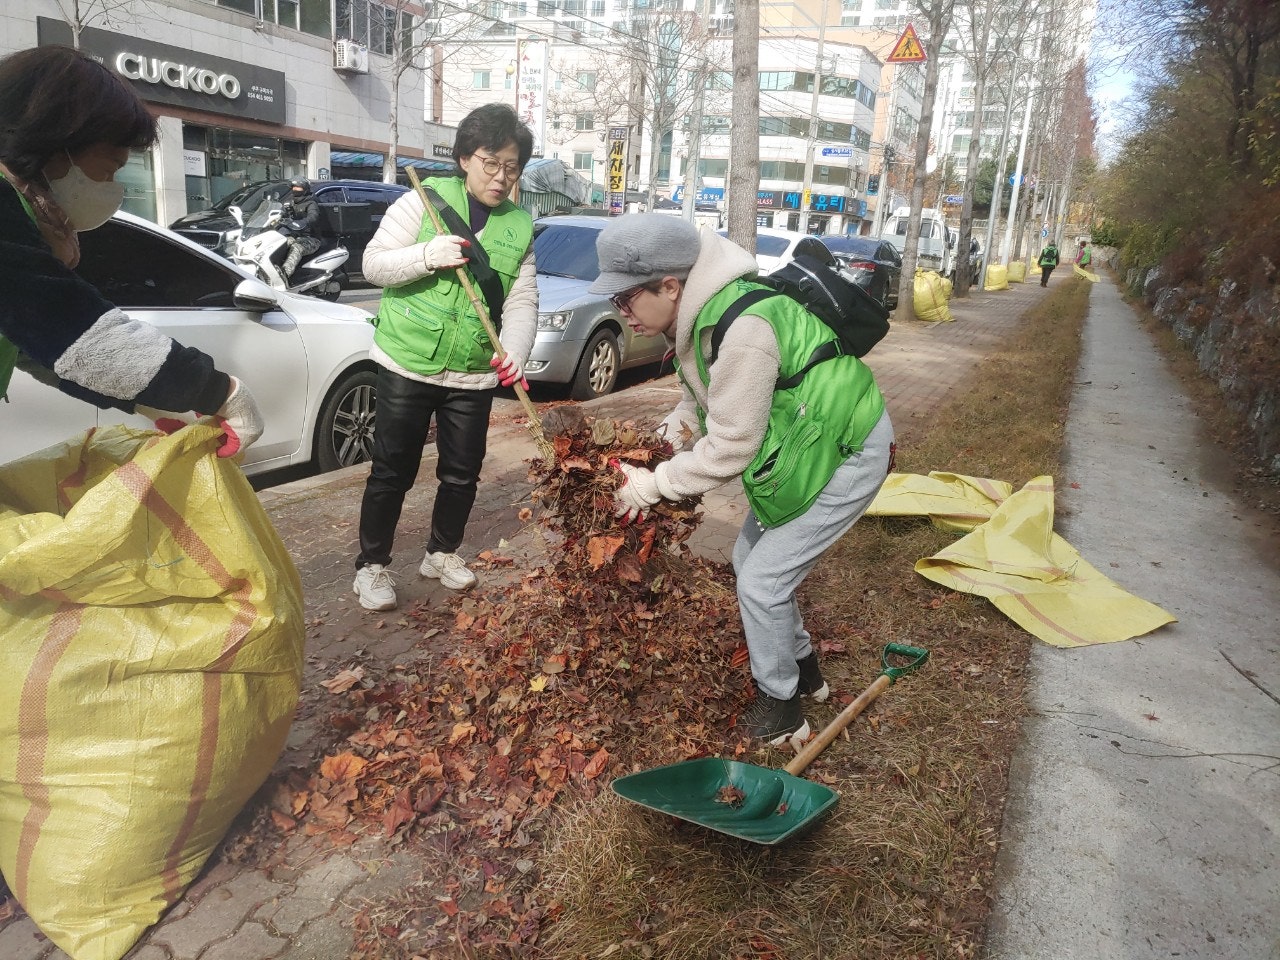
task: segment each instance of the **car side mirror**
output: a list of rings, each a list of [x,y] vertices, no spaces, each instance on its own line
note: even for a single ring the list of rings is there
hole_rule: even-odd
[[[233,295],[233,300],[237,308],[249,311],[258,312],[266,312],[279,306],[279,299],[277,291],[267,284],[257,279],[243,279],[235,288]]]

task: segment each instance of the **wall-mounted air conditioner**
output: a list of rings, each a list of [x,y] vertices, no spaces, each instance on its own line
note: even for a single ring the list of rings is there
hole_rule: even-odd
[[[343,72],[365,74],[369,72],[367,47],[352,40],[340,39],[335,42],[334,51],[333,70]]]

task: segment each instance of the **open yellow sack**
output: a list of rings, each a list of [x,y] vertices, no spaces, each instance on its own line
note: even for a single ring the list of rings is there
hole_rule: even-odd
[[[1083,277],[1093,283],[1100,282],[1100,276],[1097,274],[1085,269],[1078,264],[1073,264],[1073,273],[1077,276]]]
[[[985,285],[984,289],[988,291],[1008,290],[1008,270],[1004,265],[994,264],[988,266]]]
[[[1007,279],[1009,283],[1018,283],[1025,282],[1027,278],[1027,266],[1025,262],[1020,261],[1016,261],[1009,264],[1007,268]]]
[[[203,422],[169,437],[122,427],[100,430],[0,468],[0,861],[0,867],[14,894],[41,930],[76,960],[117,960],[190,884],[238,812],[269,773],[287,734],[299,692],[304,630],[300,582],[296,570],[239,467],[214,455],[221,431]]]
[[[943,280],[937,272],[917,270],[914,281],[914,307],[916,319],[927,321],[953,321],[954,317],[950,314],[947,304],[947,295],[943,287]]]
[[[1054,646],[1071,647],[1126,640],[1152,631],[1176,619],[1159,607],[1127,592],[1086,562],[1070,544],[1053,531],[1054,487],[1051,476],[1036,477],[1015,493],[1007,482],[932,471],[928,476],[891,474],[867,512],[869,516],[928,515],[939,528],[970,532],[945,549],[916,563],[915,570],[925,578],[954,590],[986,597],[1005,615],[1029,633]]]

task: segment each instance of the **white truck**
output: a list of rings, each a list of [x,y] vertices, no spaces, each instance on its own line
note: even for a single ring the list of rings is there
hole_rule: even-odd
[[[957,232],[946,224],[941,211],[935,208],[927,208],[921,210],[920,235],[917,250],[917,267],[934,271],[948,278],[954,271],[955,250],[957,241]],[[892,211],[881,237],[893,245],[901,254],[904,249],[907,230],[911,212],[909,207],[898,207]]]

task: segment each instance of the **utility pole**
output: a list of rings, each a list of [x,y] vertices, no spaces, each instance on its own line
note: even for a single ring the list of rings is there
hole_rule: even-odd
[[[1009,258],[1014,226],[1014,219],[1017,214],[1023,166],[1033,103],[1034,89],[1029,85],[1027,91],[1027,101],[1025,106],[1023,122],[1014,176],[1014,183],[1010,207],[1002,249],[1002,256],[1007,264]]]
[[[817,139],[819,102],[822,82],[824,42],[828,16],[828,0],[823,0],[821,19],[819,25],[813,94],[810,113],[809,132],[806,147],[805,169],[802,190],[800,224],[800,232],[808,234],[809,220],[809,199],[811,195],[814,160]]]

